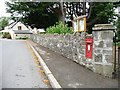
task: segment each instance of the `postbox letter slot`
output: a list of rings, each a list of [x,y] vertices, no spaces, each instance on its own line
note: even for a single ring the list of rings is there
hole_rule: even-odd
[[[88,45],[88,51],[90,51],[90,45]]]

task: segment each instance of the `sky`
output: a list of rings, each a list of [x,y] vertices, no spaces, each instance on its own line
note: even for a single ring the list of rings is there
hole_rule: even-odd
[[[6,9],[7,5],[6,7],[5,2],[9,0],[0,0],[0,17],[7,16],[5,17],[9,17],[11,15],[7,13],[6,14]]]

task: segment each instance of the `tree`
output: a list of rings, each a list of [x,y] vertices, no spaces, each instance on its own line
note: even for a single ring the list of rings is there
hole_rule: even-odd
[[[55,24],[58,20],[57,15],[52,12],[49,7],[53,5],[53,3],[37,2],[16,2],[10,3],[8,2],[6,3],[8,7],[7,9],[7,13],[8,12],[12,14],[12,19],[16,21],[20,21],[19,20],[23,22],[24,24],[29,25],[33,27],[40,28],[47,28],[49,26],[54,25],[54,22]]]
[[[2,17],[0,20],[0,30],[3,30],[5,26],[7,26],[9,24],[8,19],[7,17]]]
[[[77,18],[77,16],[86,15],[87,15],[87,29],[90,34],[92,30],[92,27],[96,24],[100,24],[109,23],[113,21],[114,19],[113,17],[115,16],[114,9],[116,8],[113,8],[118,6],[116,5],[115,5],[111,2],[80,2],[82,3],[74,2],[69,2],[65,3],[67,4],[67,11],[66,9],[68,16],[67,14],[67,18],[72,20],[74,14]]]
[[[95,23],[96,24],[104,24],[113,22],[115,14],[114,11],[114,6],[112,2],[111,3],[105,2],[103,3],[89,3],[91,4],[90,7],[91,11],[90,9],[89,12],[87,19],[87,25],[89,30],[91,30]]]
[[[114,2],[115,7],[117,8],[118,7],[119,8],[119,12],[117,16],[118,17],[115,23],[116,27],[117,33],[118,38],[120,39],[120,1],[118,2]]]
[[[117,35],[120,40],[120,16],[119,16],[116,23],[117,31]]]
[[[105,23],[109,23],[114,20],[113,16],[115,16],[114,11],[114,7],[115,7],[119,6],[111,2],[49,2],[45,3],[41,2],[34,2],[30,3],[26,2],[17,2],[15,3],[7,3],[8,7],[8,12],[12,13],[13,18],[15,19],[16,14],[18,14],[22,15],[21,20],[27,24],[31,26],[42,27],[47,27],[51,25],[55,24],[55,22],[59,20],[63,22],[65,21],[65,19],[66,17],[69,21],[69,26],[72,26],[73,15],[77,16],[86,15],[87,15],[87,30],[91,32],[94,25],[95,24]]]

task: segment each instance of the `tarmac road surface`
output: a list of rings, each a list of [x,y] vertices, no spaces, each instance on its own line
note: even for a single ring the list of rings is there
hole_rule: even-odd
[[[2,43],[0,38],[0,90],[2,89]]]
[[[1,62],[2,62],[2,67],[1,67],[0,67],[0,71],[2,70],[2,72],[1,72],[0,73],[1,78],[2,76],[2,80],[0,77],[0,87],[2,86],[2,88],[47,88],[50,86],[48,85],[43,82],[43,78],[38,71],[38,67],[37,69],[36,64],[33,57],[32,53],[30,49],[27,45],[26,41],[20,40],[10,40],[6,39],[2,40],[1,38],[0,43],[0,65],[1,66]]]

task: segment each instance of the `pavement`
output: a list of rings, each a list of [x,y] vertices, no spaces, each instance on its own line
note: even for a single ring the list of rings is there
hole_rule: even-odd
[[[3,71],[1,72],[0,72],[0,76],[1,76],[1,74],[2,72],[2,78],[1,80],[1,77],[0,78],[0,81],[2,80],[2,82],[3,83],[0,82],[0,86],[1,86],[2,83],[2,85],[2,88],[50,88],[50,86],[48,84],[44,83],[44,78],[45,80],[44,75],[43,77],[39,71],[41,70],[37,67],[37,63],[35,61],[34,54],[33,54],[31,49],[28,46],[28,45],[25,40],[12,40],[4,39],[0,41],[0,55],[2,55],[2,59],[0,59],[1,62],[2,60],[2,70],[0,70],[1,71]],[[1,67],[1,63],[0,61],[0,65]]]
[[[97,74],[86,68],[80,65],[65,57],[57,53],[50,50],[49,49],[39,45],[35,43],[30,40],[27,41],[34,47],[46,64],[47,66],[50,70],[54,76],[55,78],[62,88],[118,88],[118,81],[117,79],[113,79],[105,77],[101,75]]]

